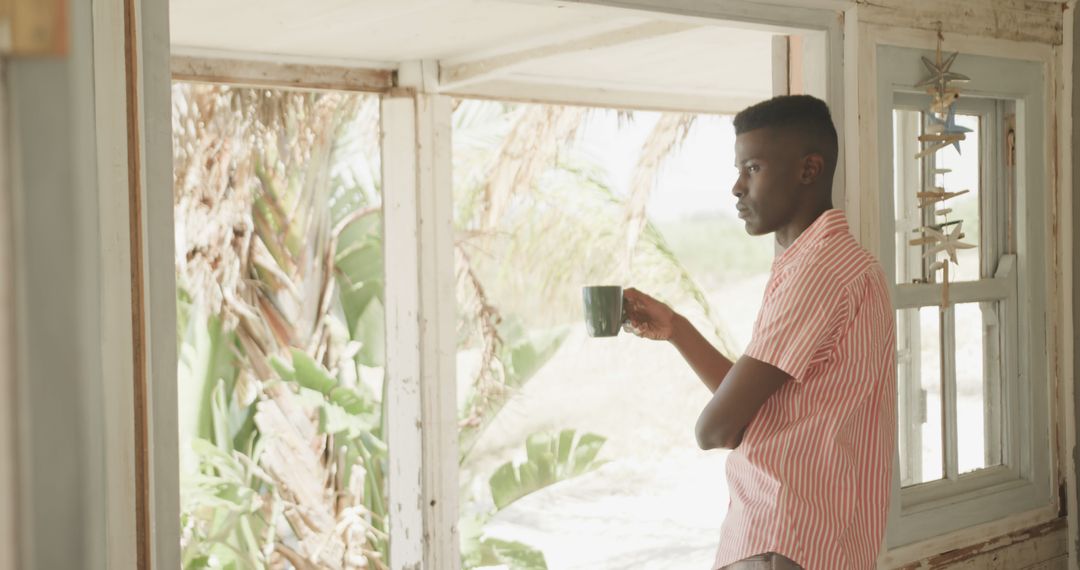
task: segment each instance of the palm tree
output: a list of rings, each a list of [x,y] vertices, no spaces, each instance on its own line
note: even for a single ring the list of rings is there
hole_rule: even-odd
[[[181,319],[187,346],[182,346],[181,389],[197,400],[187,411],[200,462],[187,479],[184,512],[184,565],[196,565],[211,557],[231,556],[241,565],[255,567],[289,565],[299,568],[385,568],[385,513],[380,500],[382,473],[379,426],[370,420],[357,431],[331,424],[325,415],[344,411],[361,422],[373,399],[356,379],[358,345],[378,342],[353,327],[377,299],[355,289],[364,272],[349,273],[348,257],[368,249],[376,249],[378,204],[365,204],[360,191],[351,192],[358,207],[332,218],[331,161],[341,130],[368,101],[352,96],[186,85],[174,87],[174,177],[179,282],[184,292]],[[304,399],[311,391],[321,395],[319,417]],[[338,279],[353,284],[339,293]],[[349,232],[348,252],[340,243]]]

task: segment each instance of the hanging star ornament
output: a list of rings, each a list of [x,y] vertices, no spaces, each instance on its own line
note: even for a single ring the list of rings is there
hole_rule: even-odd
[[[977,246],[959,241],[965,236],[962,232],[962,222],[955,224],[954,228],[949,232],[945,233],[935,228],[927,226],[922,228],[927,235],[925,236],[933,241],[925,251],[924,256],[933,259],[936,254],[940,252],[945,252],[948,256],[949,260],[954,264],[958,264],[957,250],[964,249],[971,249]]]
[[[966,140],[966,134],[973,131],[956,123],[955,108],[950,106],[946,119],[942,120],[936,117],[932,112],[928,114],[929,122],[925,134],[919,135],[918,141],[929,144],[917,154],[915,158],[920,158],[936,152],[950,145],[954,146],[959,155],[961,151],[960,142]]]
[[[956,114],[955,107],[950,106],[945,122],[931,114],[929,118],[933,129],[951,141],[958,154],[962,151],[958,142],[966,140],[966,133],[973,132],[972,129],[956,124]]]
[[[952,65],[958,56],[958,52],[953,53],[943,60],[939,46],[936,57],[936,61],[932,61],[924,55],[921,59],[926,69],[930,72],[930,76],[916,84],[916,87],[932,86],[934,90],[940,93],[946,92],[950,82],[965,82],[970,81],[970,78],[962,74],[950,71]]]
[[[933,61],[925,56],[920,59],[930,76],[917,83],[915,87],[925,87],[932,100],[927,115],[929,120],[924,133],[918,136],[918,141],[926,145],[915,155],[916,160],[933,154],[951,145],[960,153],[961,149],[960,143],[971,129],[956,124],[955,103],[960,96],[960,90],[954,84],[970,81],[967,76],[950,70],[957,58],[958,51],[943,58],[942,47],[944,39],[939,21],[937,36],[937,44]],[[920,227],[916,232],[921,232],[920,237],[908,241],[910,245],[924,248],[923,256],[931,262],[927,269],[932,273],[941,272],[942,310],[949,305],[949,263],[958,264],[957,250],[977,247],[960,241],[964,236],[961,229],[962,219]],[[934,217],[946,216],[952,212],[951,208],[937,205],[969,191],[965,190],[957,192],[947,191],[943,180],[930,189],[917,192],[920,209]],[[931,162],[932,173],[935,177],[947,174],[950,170],[934,166]],[[937,254],[945,252],[947,259],[937,259]],[[956,225],[950,230],[944,230],[948,225]]]

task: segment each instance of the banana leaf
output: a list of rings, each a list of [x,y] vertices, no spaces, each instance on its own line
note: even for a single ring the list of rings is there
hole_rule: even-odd
[[[541,433],[531,434],[526,441],[526,461],[522,463],[506,462],[497,469],[488,482],[496,509],[501,510],[520,498],[553,484],[585,473],[603,464],[595,459],[607,438],[589,432],[577,438],[575,430],[567,429],[556,435]]]

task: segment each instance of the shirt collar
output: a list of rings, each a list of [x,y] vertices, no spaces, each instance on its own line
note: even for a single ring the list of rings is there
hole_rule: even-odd
[[[831,209],[824,212],[805,230],[800,234],[788,248],[775,258],[773,265],[774,271],[787,265],[793,260],[799,257],[798,252],[812,247],[826,238],[839,232],[848,232],[849,228],[844,211],[837,209]]]

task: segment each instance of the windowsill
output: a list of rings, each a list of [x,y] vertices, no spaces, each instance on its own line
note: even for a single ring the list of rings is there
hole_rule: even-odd
[[[987,545],[1009,535],[1036,527],[1060,518],[1057,506],[1051,505],[1009,516],[984,524],[970,527],[925,540],[889,549],[884,549],[878,558],[878,568],[896,568],[922,560],[932,555],[977,545]]]

